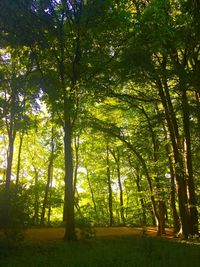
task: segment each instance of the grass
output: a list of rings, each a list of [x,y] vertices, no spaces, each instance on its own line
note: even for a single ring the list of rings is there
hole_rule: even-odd
[[[200,267],[200,247],[199,245],[176,242],[157,238],[145,237],[126,236],[122,237],[97,237],[94,239],[86,240],[82,240],[75,242],[66,243],[62,241],[34,242],[25,242],[19,246],[3,248],[1,243],[0,246],[0,266],[5,267],[66,267],[113,267],[180,267],[186,267],[190,266],[195,267]]]

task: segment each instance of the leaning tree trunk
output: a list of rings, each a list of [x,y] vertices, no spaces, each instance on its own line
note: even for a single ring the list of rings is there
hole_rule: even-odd
[[[147,181],[149,188],[151,202],[153,215],[155,219],[156,223],[157,226],[159,222],[159,214],[157,208],[157,204],[155,199],[155,195],[152,183],[152,180],[149,174],[149,172],[145,161],[138,151],[128,142],[123,139],[121,139],[131,150],[136,156],[140,162],[142,166],[145,176],[146,174]],[[159,226],[158,229],[159,231]]]
[[[174,163],[175,168],[175,172],[177,185],[178,199],[180,216],[182,232],[183,237],[188,238],[189,232],[189,218],[188,203],[186,186],[186,182],[184,172],[184,166],[180,150],[180,136],[179,136],[177,123],[170,97],[167,83],[165,82],[164,87],[165,85],[165,91],[164,93],[163,86],[160,80],[158,78],[157,83],[159,93],[165,113],[165,117],[167,122],[167,126],[169,131],[170,137],[171,142],[173,150],[175,165]]]
[[[155,178],[157,193],[156,191],[157,199],[158,199],[156,205],[157,203],[158,221],[158,230],[157,234],[160,235],[165,234],[165,203],[163,199],[162,200],[160,181],[159,177],[158,164],[158,140],[155,132],[152,126],[151,120],[150,119],[143,107],[142,110],[142,111],[147,121],[151,136],[153,147],[153,149],[152,154],[153,152],[154,168]]]
[[[159,214],[158,212],[155,198],[154,193],[151,177],[150,177],[148,169],[146,163],[144,159],[141,155],[135,148],[132,144],[125,140],[123,137],[116,135],[122,142],[126,144],[129,149],[134,153],[140,162],[142,166],[145,175],[146,175],[148,186],[149,186],[150,196],[153,212],[154,217],[156,221],[157,226],[158,225],[159,219]]]

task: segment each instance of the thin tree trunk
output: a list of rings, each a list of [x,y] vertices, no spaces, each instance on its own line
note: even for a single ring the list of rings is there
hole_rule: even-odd
[[[141,196],[140,198],[140,202],[142,210],[142,225],[144,228],[147,224],[146,211],[145,202],[143,198]],[[138,175],[137,173],[136,179],[136,183],[137,189],[139,193],[141,192],[140,179],[139,173]]]
[[[76,192],[76,188],[77,178],[79,163],[79,136],[76,136],[74,139],[75,156],[75,160],[74,175],[74,183],[73,188],[74,192]]]
[[[114,158],[116,163],[117,169],[117,174],[118,182],[120,197],[120,220],[123,226],[124,225],[125,225],[124,207],[124,204],[123,191],[121,179],[120,166],[120,157],[119,148],[117,148],[117,152],[115,154],[115,151],[110,150],[110,151]]]
[[[8,119],[6,115],[6,125],[8,137],[8,144],[7,157],[7,161],[6,176],[5,187],[6,191],[8,191],[10,186],[12,170],[13,157],[14,151],[14,144],[16,135],[15,122],[15,106],[16,98],[15,93],[13,90],[13,88],[11,88],[12,91],[11,95],[10,118]],[[5,100],[6,98],[6,93],[5,95]]]
[[[51,150],[49,160],[47,175],[47,180],[45,189],[45,193],[43,201],[41,216],[40,224],[43,225],[44,225],[45,214],[47,206],[49,194],[50,185],[52,180],[53,167],[54,151],[54,129],[52,125],[51,136]]]
[[[53,176],[53,171],[52,169],[51,181],[50,182],[49,195],[48,210],[47,221],[48,225],[50,225],[51,217],[51,204],[52,192],[51,188],[52,190]]]
[[[38,171],[34,166],[35,176],[34,192],[34,208],[33,223],[34,225],[38,225],[39,223],[39,200],[38,185],[38,181],[39,175]]]
[[[120,162],[119,149],[117,149],[117,169],[118,183],[120,195],[120,215],[122,224],[125,225],[124,207],[123,192],[122,184],[121,179],[120,166]]]
[[[11,180],[12,166],[13,161],[14,147],[14,143],[16,134],[15,130],[12,134],[12,132],[9,133],[9,142],[7,154],[7,160],[6,177],[6,185],[5,183],[6,190],[8,190],[10,185]]]
[[[17,169],[16,176],[16,188],[18,188],[19,183],[19,179],[21,164],[21,154],[23,142],[24,133],[20,134],[19,146],[18,155]]]
[[[134,148],[134,146],[121,137],[119,136],[117,136],[121,141],[125,143],[130,150],[134,153],[140,162],[142,166],[144,172],[146,176],[148,185],[149,186],[150,196],[153,212],[156,222],[157,226],[158,225],[159,215],[157,209],[156,201],[155,199],[153,187],[151,178],[149,174],[147,166],[145,161],[138,151]]]
[[[79,162],[79,136],[75,136],[74,140],[75,156],[75,161],[74,172],[73,176],[74,178],[73,185],[74,199],[74,203],[75,207],[80,214],[82,214],[79,204],[79,196],[78,191],[76,187],[77,181],[78,172]]]
[[[45,192],[42,208],[40,224],[43,225],[44,225],[45,214],[47,206],[49,193],[50,185],[52,179],[52,175],[53,161],[53,154],[50,155],[50,160],[48,166],[47,182],[46,183]],[[52,151],[51,153],[53,153]]]
[[[95,213],[96,215],[96,219],[98,216],[97,209],[95,199],[93,190],[91,184],[89,175],[88,170],[86,167],[86,171],[87,173],[86,174],[89,188],[91,195],[92,201],[94,208]]]
[[[200,138],[200,93],[199,92],[195,92],[196,103],[197,109],[197,118],[199,130],[199,140]]]
[[[111,177],[110,171],[109,154],[109,147],[107,143],[106,156],[107,172],[107,177],[108,191],[108,195],[109,211],[109,225],[112,226],[113,224],[113,211],[112,194]]]

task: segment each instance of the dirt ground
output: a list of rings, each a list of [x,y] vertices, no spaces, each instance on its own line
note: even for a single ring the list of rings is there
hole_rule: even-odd
[[[151,227],[147,227],[146,229],[141,228],[129,227],[96,227],[95,230],[95,235],[98,237],[106,237],[111,236],[109,237],[120,236],[140,236],[144,234],[150,236],[157,236],[156,228]],[[25,232],[25,238],[26,240],[35,241],[51,241],[62,240],[64,235],[65,229],[63,228],[30,228],[32,229],[27,229]],[[172,229],[166,229],[166,235],[163,237],[172,239],[173,237]],[[79,230],[76,231],[79,233]]]

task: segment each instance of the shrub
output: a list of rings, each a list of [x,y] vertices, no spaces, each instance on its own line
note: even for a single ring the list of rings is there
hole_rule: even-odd
[[[7,240],[18,241],[16,242],[23,240],[23,231],[24,227],[28,224],[29,218],[28,212],[26,206],[27,202],[26,195],[22,195],[22,190],[20,189],[17,190],[15,186],[12,183],[9,189],[10,190],[3,189],[1,190],[0,195],[0,228],[2,229],[4,236]]]
[[[95,230],[92,224],[88,218],[83,217],[79,217],[77,218],[76,219],[76,227],[78,228],[77,232],[81,239],[87,239],[91,238],[95,236]]]

